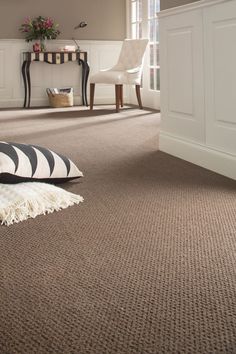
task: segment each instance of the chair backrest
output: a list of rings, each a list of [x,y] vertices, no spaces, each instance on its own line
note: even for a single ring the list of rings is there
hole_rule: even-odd
[[[142,67],[142,63],[145,51],[148,43],[148,39],[125,39],[123,43],[118,62],[116,66],[116,69],[123,70],[130,70]]]

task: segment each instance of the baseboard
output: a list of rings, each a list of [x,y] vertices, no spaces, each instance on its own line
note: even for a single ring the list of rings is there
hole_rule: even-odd
[[[3,99],[5,100],[0,100],[0,109],[3,108],[22,108],[23,106],[23,99]]]
[[[9,99],[7,100],[0,100],[0,108],[23,108],[23,104],[24,100],[22,99]],[[32,99],[31,100],[31,107],[47,107],[49,106],[49,102],[47,98],[43,99],[44,98],[34,98]],[[80,95],[79,97],[74,97],[74,104],[76,105],[80,105],[82,102]]]
[[[198,165],[207,169],[236,180],[236,156],[226,153],[217,150],[210,147],[203,146],[197,143],[186,141],[180,138],[161,132],[160,135],[159,145],[159,149],[164,152],[185,160],[194,164]]]
[[[22,108],[23,106],[23,98],[21,99],[8,99],[0,100],[0,108]],[[44,98],[32,98],[31,101],[31,107],[48,107],[49,103],[47,98],[43,99]],[[107,104],[115,104],[115,98],[109,97],[95,97],[95,104],[102,104],[106,105]],[[74,104],[77,105],[82,105],[82,100],[81,96],[77,96],[75,97],[74,98]],[[124,102],[129,105],[129,102],[128,97],[124,97]]]
[[[98,104],[105,104],[103,105],[110,104],[114,104],[115,106],[115,96],[113,97],[95,97],[95,105]],[[128,97],[124,96],[124,104],[129,104],[129,100]]]

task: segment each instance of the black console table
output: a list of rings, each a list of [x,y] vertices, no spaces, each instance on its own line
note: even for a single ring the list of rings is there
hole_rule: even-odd
[[[25,95],[24,100],[24,108],[30,108],[31,95],[31,85],[30,70],[30,66],[32,62],[44,62],[50,64],[63,64],[67,62],[78,62],[79,65],[82,65],[82,104],[88,106],[87,95],[87,84],[90,68],[87,59],[87,52],[81,51],[79,52],[41,52],[37,53],[33,52],[24,52],[23,55],[22,73],[24,84]]]

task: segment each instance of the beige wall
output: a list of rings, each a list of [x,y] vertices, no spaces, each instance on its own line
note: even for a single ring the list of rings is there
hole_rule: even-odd
[[[161,0],[161,10],[163,10],[169,8],[183,5],[197,1],[199,0]]]
[[[125,0],[37,0],[0,0],[0,39],[6,39],[23,38],[21,33],[17,30],[19,26],[27,16],[51,16],[56,22],[60,24],[60,29],[62,33],[59,38],[66,39],[73,37],[80,39],[109,40],[124,40],[126,31],[126,11]],[[85,20],[89,23],[86,28],[74,31],[73,29],[81,20]]]
[[[73,37],[80,39],[109,40],[123,40],[126,36],[126,0],[38,0],[0,0],[0,38],[5,39],[24,38],[18,30],[19,25],[23,22],[24,18],[28,16],[36,16],[41,15],[46,16],[50,16],[56,20],[60,25],[60,29],[62,33],[59,38],[64,39],[69,39]],[[198,0],[161,0],[161,10],[168,8],[186,4]],[[82,20],[86,20],[89,26],[84,29],[75,31],[72,29]]]

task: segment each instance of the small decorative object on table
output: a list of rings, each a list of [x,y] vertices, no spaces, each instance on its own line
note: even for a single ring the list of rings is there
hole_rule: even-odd
[[[66,45],[57,49],[61,52],[76,52],[76,49],[74,45]]]
[[[41,48],[39,43],[37,42],[33,44],[33,51],[36,53],[40,52]]]
[[[60,32],[58,29],[58,24],[55,24],[53,20],[52,19],[48,17],[39,16],[37,17],[32,19],[30,18],[26,18],[23,24],[20,26],[19,31],[25,34],[26,35],[25,39],[27,43],[28,42],[35,40],[40,42],[36,42],[33,46],[33,50],[36,52],[40,52],[38,51],[44,52],[46,51],[45,40],[48,39],[56,39]]]

